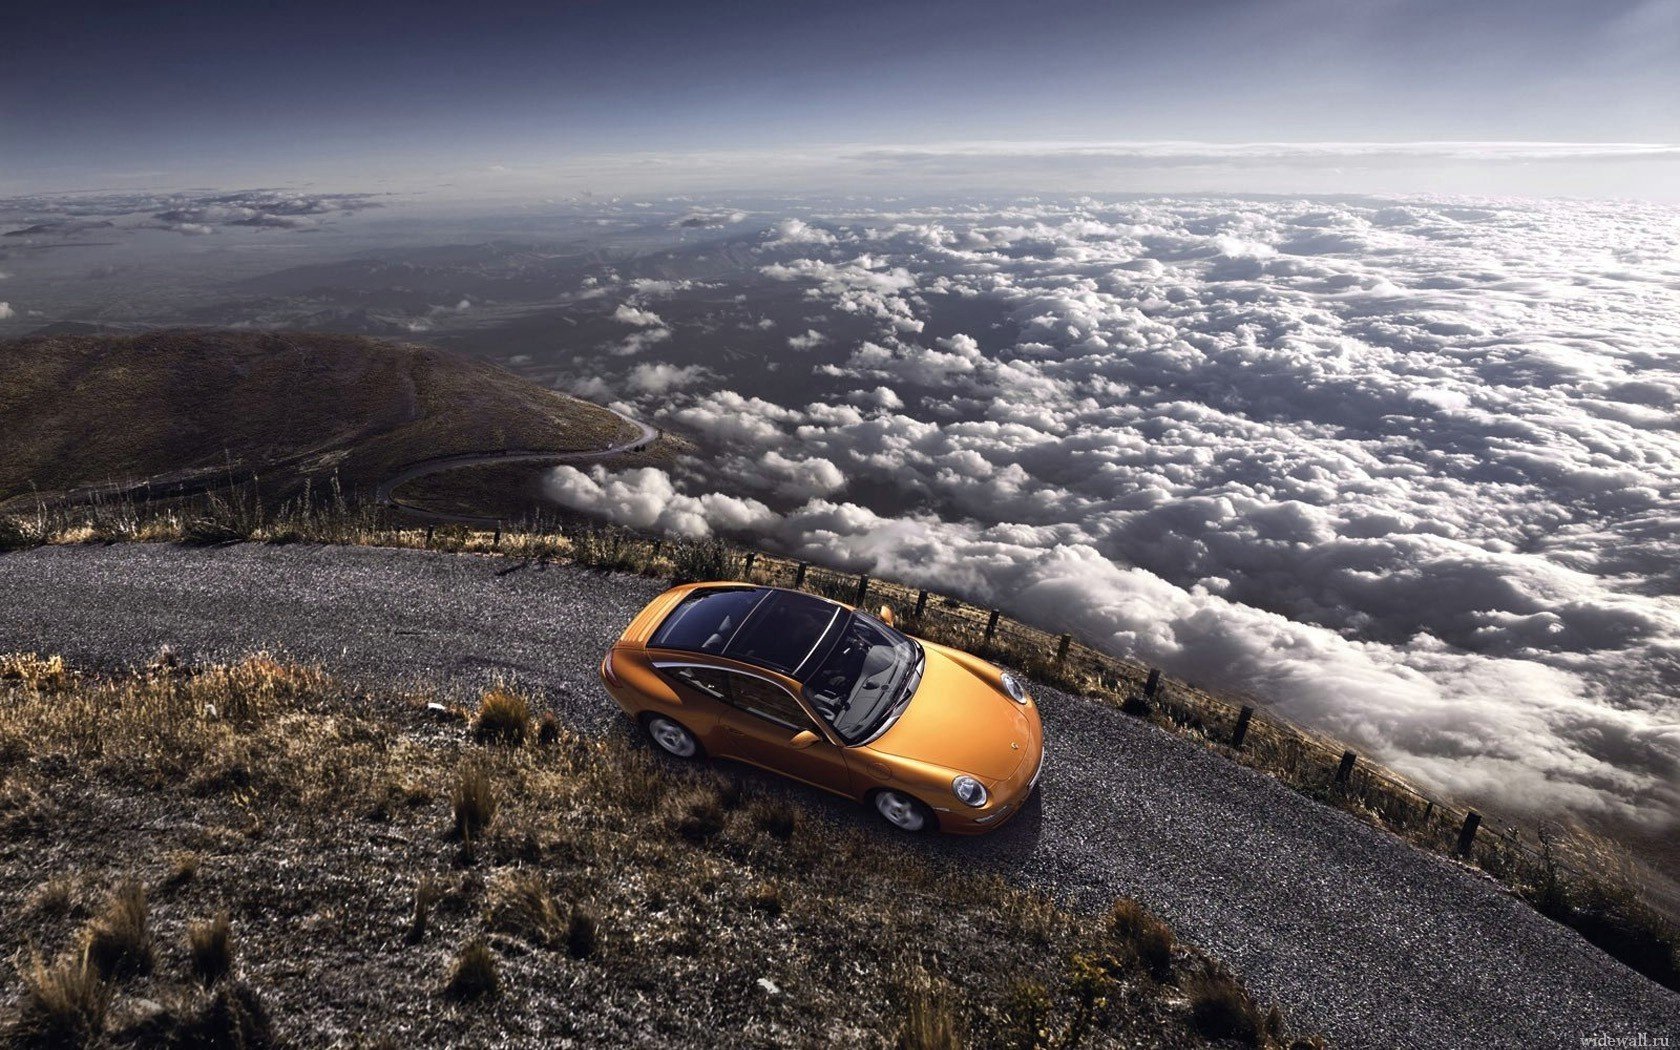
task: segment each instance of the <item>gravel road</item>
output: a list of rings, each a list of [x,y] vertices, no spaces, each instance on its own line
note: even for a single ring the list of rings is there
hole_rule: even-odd
[[[1616,964],[1568,930],[1545,920],[1486,881],[1187,743],[1091,702],[1040,689],[1049,756],[1038,804],[993,837],[906,846],[938,849],[1101,910],[1117,893],[1136,896],[1170,921],[1183,936],[1230,962],[1264,996],[1343,1047],[1580,1047],[1584,1045],[1680,1045],[1680,998]],[[594,731],[622,731],[622,721],[593,678],[600,652],[660,585],[646,580],[496,558],[357,548],[237,546],[217,549],[134,545],[44,549],[0,556],[0,651],[60,652],[79,666],[120,667],[142,660],[166,644],[190,658],[229,657],[258,648],[320,662],[343,676],[374,685],[433,683],[466,693],[499,673],[541,691],[572,725]],[[850,817],[846,804],[814,796],[810,803]]]

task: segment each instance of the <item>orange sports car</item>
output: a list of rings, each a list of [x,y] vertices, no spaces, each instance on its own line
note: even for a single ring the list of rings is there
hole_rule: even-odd
[[[974,656],[901,633],[886,608],[879,617],[802,592],[736,583],[701,583],[675,587],[653,600],[639,613],[600,664],[600,675],[609,694],[666,753],[689,760],[707,754],[746,762],[867,804],[893,825],[909,833],[933,829],[972,835],[996,828],[1017,812],[1036,785],[1043,758],[1042,726],[1036,706],[1020,679]]]

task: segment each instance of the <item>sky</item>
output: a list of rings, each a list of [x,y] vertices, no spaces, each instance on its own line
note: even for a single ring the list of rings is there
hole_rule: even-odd
[[[0,86],[0,188],[23,192],[150,186],[318,184],[331,188],[414,187],[454,180],[518,190],[564,178],[563,189],[642,190],[721,189],[770,177],[807,185],[823,177],[1007,182],[1056,188],[1209,189],[1205,145],[1536,142],[1676,144],[1680,130],[1680,0],[1442,2],[1435,0],[1132,3],[1096,0],[805,3],[577,2],[449,5],[372,3],[36,4],[10,12]],[[1338,189],[1347,171],[1413,171],[1417,189],[1479,189],[1476,179],[1433,183],[1427,173],[1466,168],[1529,169],[1512,185],[1535,192],[1659,196],[1676,171],[1672,153],[1616,149],[1563,160],[1340,152],[1259,162],[1223,152],[1214,168],[1263,169],[1230,189]],[[1042,144],[1107,144],[1124,162],[1072,166]],[[1138,144],[1176,143],[1178,156],[1139,167]],[[908,164],[896,149],[937,147],[941,164]],[[1406,188],[1348,183],[1348,191]]]

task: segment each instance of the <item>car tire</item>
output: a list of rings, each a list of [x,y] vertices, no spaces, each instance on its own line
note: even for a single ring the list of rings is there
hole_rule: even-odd
[[[907,834],[919,834],[936,829],[937,820],[931,808],[919,800],[905,793],[892,789],[882,789],[872,796],[871,803],[876,812],[886,823]]]
[[[649,737],[660,750],[673,757],[684,760],[698,759],[704,755],[704,750],[696,737],[685,727],[674,720],[661,715],[649,715],[643,719],[643,726]]]

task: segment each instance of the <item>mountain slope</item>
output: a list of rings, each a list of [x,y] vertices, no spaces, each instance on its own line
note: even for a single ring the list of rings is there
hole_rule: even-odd
[[[406,464],[436,456],[504,449],[562,452],[598,448],[635,435],[635,428],[605,409],[535,385],[496,366],[426,347],[330,334],[166,331],[135,336],[46,336],[0,345],[0,506],[104,485],[199,486],[258,475],[266,495],[281,495],[312,475],[323,481],[334,473],[347,489],[369,488]]]

